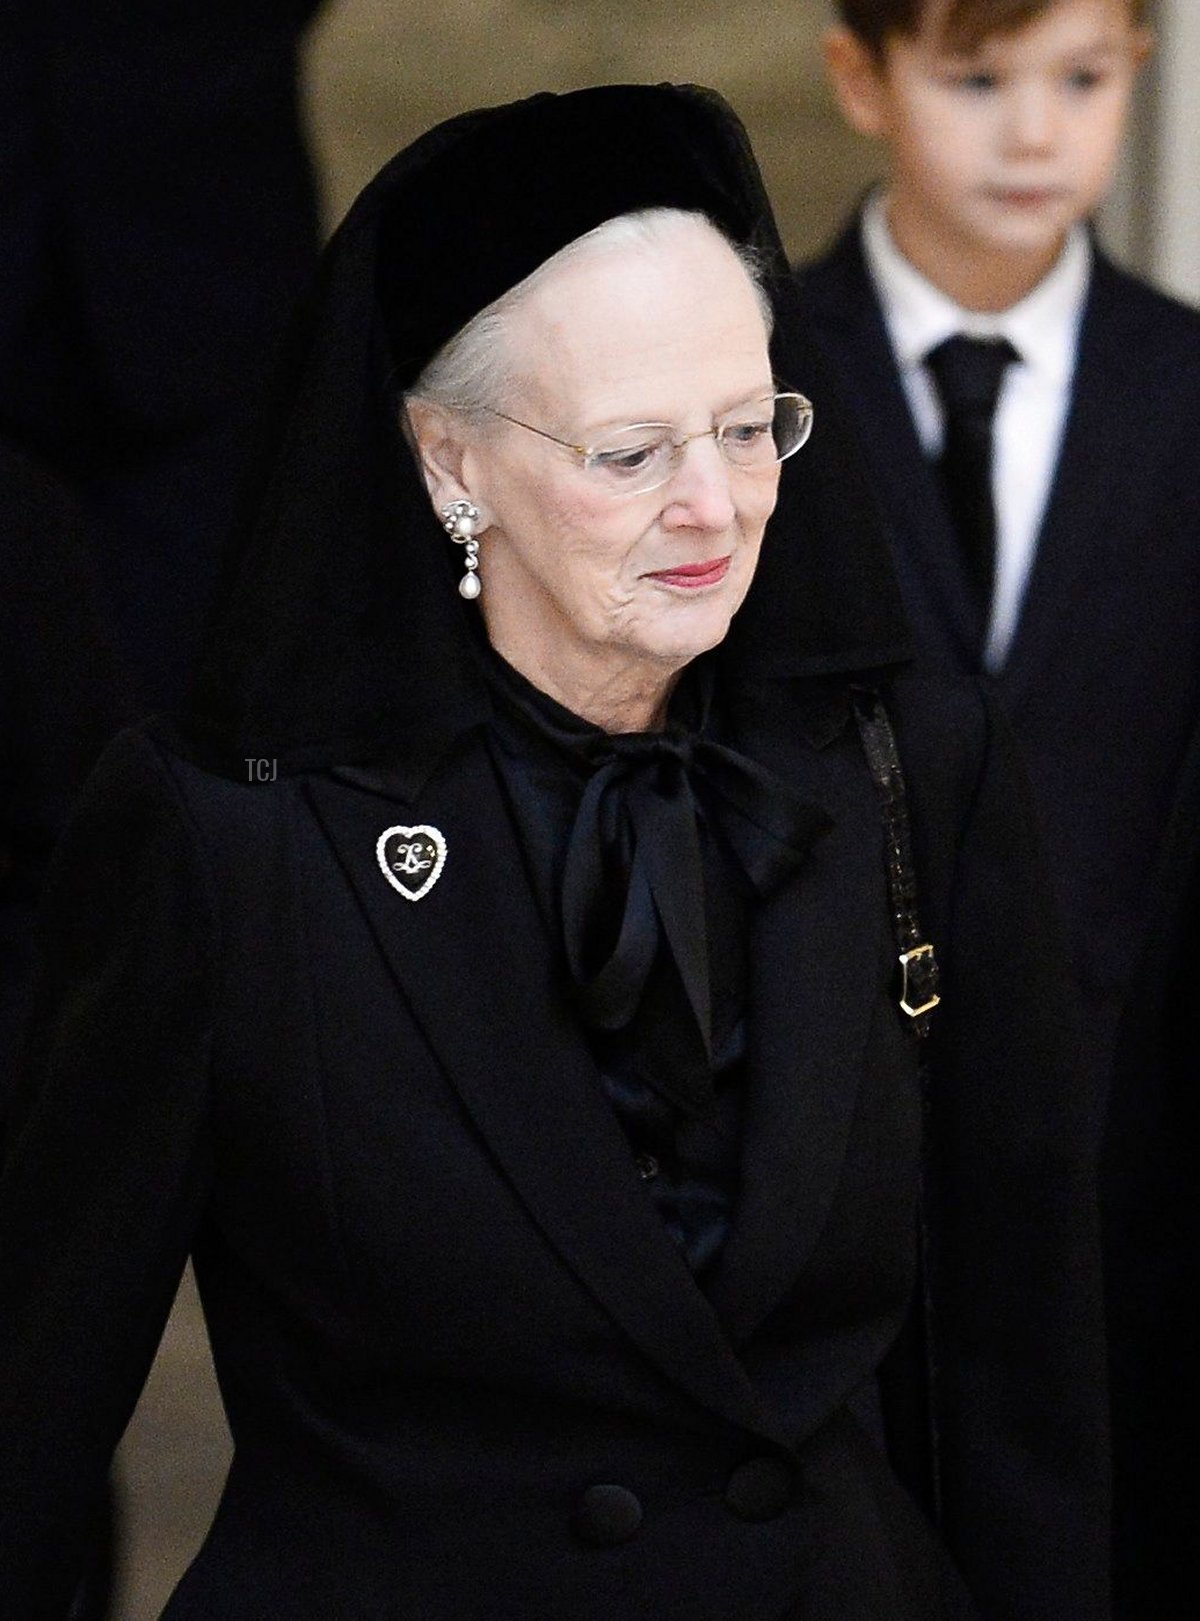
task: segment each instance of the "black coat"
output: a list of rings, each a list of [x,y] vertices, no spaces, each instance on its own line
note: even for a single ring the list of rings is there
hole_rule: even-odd
[[[988,1621],[1103,1621],[1107,1498],[1095,1238],[1080,1092],[1058,961],[1009,738],[976,694],[898,680],[891,701],[911,787],[924,920],[946,962],[925,1129],[916,1052],[898,1009],[880,799],[848,712],[847,683],[894,670],[907,646],[894,588],[851,443],[828,408],[811,446],[785,464],[754,582],[714,660],[723,739],[756,758],[832,819],[807,860],[756,912],[748,937],[746,1103],[740,1192],[720,1264],[702,1292],[658,1218],[577,1025],[483,736],[491,711],[447,539],[399,435],[396,387],[466,318],[602,218],[646,205],[699,206],[767,259],[775,372],[824,399],[821,368],[796,318],[793,286],[744,130],[718,97],[686,87],[602,87],[469,115],[433,131],[380,172],[332,242],[295,364],[266,498],[201,689],[178,731],[132,733],[114,748],[64,845],[48,910],[48,948],[19,1129],[0,1189],[0,1407],[7,1450],[0,1556],[15,1621],[42,1613],[59,1572],[58,1552],[132,1405],[188,1246],[192,1245],[237,1449],[214,1532],[172,1604],[171,1621],[501,1621],[966,1620],[973,1610],[915,1495],[940,1484],[942,1534]],[[397,894],[376,860],[382,832],[425,825],[445,838],[445,869],[423,900]],[[905,1331],[914,1281],[923,1136],[930,1310]],[[462,216],[501,223],[485,255],[432,253]],[[893,1457],[859,1424],[879,1384]]]
[[[108,740],[134,716],[129,680],[107,633],[89,526],[78,504],[49,471],[0,438],[0,1142],[28,1006],[33,957],[36,908],[53,848],[74,800]],[[111,1507],[105,1499],[84,1533],[75,1562],[86,1578],[75,1598],[72,1621],[106,1616],[112,1572]]]
[[[1012,723],[1027,762],[1060,904],[1067,924],[1099,1112],[1108,1080],[1116,1023],[1142,943],[1149,885],[1189,737],[1200,716],[1200,472],[1191,425],[1200,413],[1200,316],[1123,273],[1098,252],[1085,312],[1064,442],[1016,636],[994,689]],[[980,629],[934,469],[921,450],[861,245],[857,220],[827,257],[802,271],[802,295],[812,326],[860,432],[890,530],[902,591],[920,652],[931,669],[960,674],[976,670]]]
[[[748,1099],[741,1191],[731,1235],[706,1299],[657,1218],[563,996],[561,956],[544,931],[487,749],[471,729],[431,761],[238,782],[192,765],[151,735],[126,733],[105,760],[61,850],[46,920],[51,947],[31,1057],[35,1079],[0,1194],[3,1470],[0,1565],[8,1621],[52,1615],[59,1547],[104,1468],[144,1378],[186,1254],[192,1247],[237,1452],[213,1531],[169,1608],[170,1621],[472,1621],[801,1618],[806,1621],[1101,1620],[1104,1603],[1105,1472],[1094,1238],[1082,1115],[1053,941],[1007,735],[974,695],[901,679],[891,701],[910,784],[925,921],[943,959],[945,1000],[933,1041],[929,1137],[934,1389],[945,1540],[975,1596],[971,1608],[927,1518],[852,1410],[902,1324],[913,1282],[922,1113],[916,1047],[897,1008],[879,801],[839,682],[765,682],[736,705],[736,740],[834,818],[806,864],[757,913],[751,943]],[[433,890],[411,903],[385,883],[374,850],[384,828],[419,824],[442,831],[448,858]]]
[[[86,0],[5,0],[0,21],[0,431],[47,463],[76,492],[88,515],[120,643],[154,708],[179,697],[211,601],[272,353],[291,305],[311,279],[318,248],[316,191],[297,104],[297,50],[320,0],[124,0],[116,6]]]
[[[81,509],[51,473],[0,438],[0,1123],[24,1015],[33,950],[34,914],[53,846],[76,796],[107,742],[133,715],[127,677],[107,634],[89,529]]]

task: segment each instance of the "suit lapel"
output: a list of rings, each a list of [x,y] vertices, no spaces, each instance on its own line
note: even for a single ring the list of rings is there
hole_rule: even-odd
[[[921,446],[890,343],[882,310],[861,249],[859,226],[856,220],[828,257],[802,274],[802,296],[816,333],[852,411],[881,500],[907,608],[919,645],[944,667],[976,671],[983,630],[961,562],[961,556],[935,472]]]
[[[1118,273],[1101,256],[1097,256],[1081,330],[1078,360],[1061,452],[1029,579],[1024,606],[999,686],[1011,713],[1026,692],[1041,684],[1045,663],[1054,657],[1086,597],[1083,581],[1089,571],[1099,566],[1114,527],[1128,528],[1138,487],[1129,470],[1146,463],[1142,442],[1148,427],[1137,400],[1136,335],[1122,318]]]
[[[381,778],[373,788],[332,778],[313,779],[309,795],[424,1037],[535,1222],[573,1270],[648,1357],[696,1400],[736,1425],[785,1441],[761,1405],[715,1314],[688,1271],[638,1179],[625,1138],[570,1016],[522,861],[519,844],[486,750],[475,741],[456,753],[410,803]],[[445,841],[445,862],[438,881],[420,901],[408,901],[386,881],[376,859],[376,841],[386,828],[397,825],[434,827]]]
[[[737,1345],[744,1345],[793,1284],[812,1252],[837,1186],[855,1105],[866,1042],[886,952],[883,835],[878,804],[853,738],[819,753],[798,736],[794,720],[780,712],[775,722],[761,705],[738,742],[832,816],[834,827],[815,844],[807,864],[762,907],[752,937],[747,1104],[739,1207],[709,1295]]]

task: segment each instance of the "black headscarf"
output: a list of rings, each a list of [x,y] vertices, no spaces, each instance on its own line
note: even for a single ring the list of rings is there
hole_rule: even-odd
[[[771,361],[780,380],[815,399],[818,423],[809,446],[786,463],[755,580],[721,651],[721,663],[754,677],[820,675],[880,668],[908,656],[907,634],[880,524],[849,435],[830,406],[832,392],[804,329],[787,261],[744,128],[721,97],[700,87],[604,86],[465,114],[433,129],[390,162],[360,196],[326,251],[314,296],[299,323],[282,383],[280,420],[257,512],[183,728],[211,762],[242,773],[246,756],[270,756],[282,771],[437,754],[456,734],[485,716],[488,705],[464,604],[455,588],[456,562],[399,429],[399,396],[453,332],[566,244],[617,214],[661,206],[703,211],[734,241],[757,249],[776,318]]]

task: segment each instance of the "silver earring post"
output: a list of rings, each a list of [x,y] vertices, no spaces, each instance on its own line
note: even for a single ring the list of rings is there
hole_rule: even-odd
[[[460,499],[446,504],[441,513],[443,526],[453,541],[465,547],[464,567],[465,571],[458,585],[459,594],[466,600],[476,600],[481,594],[481,581],[479,575],[479,543],[474,534],[481,515],[479,509],[471,501]]]

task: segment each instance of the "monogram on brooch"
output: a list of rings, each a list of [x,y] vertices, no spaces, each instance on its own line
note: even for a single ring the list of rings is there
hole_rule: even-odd
[[[407,900],[416,901],[427,895],[441,874],[446,858],[446,842],[441,832],[430,825],[404,826],[388,827],[378,838],[376,846],[377,861],[385,877],[395,890]]]

